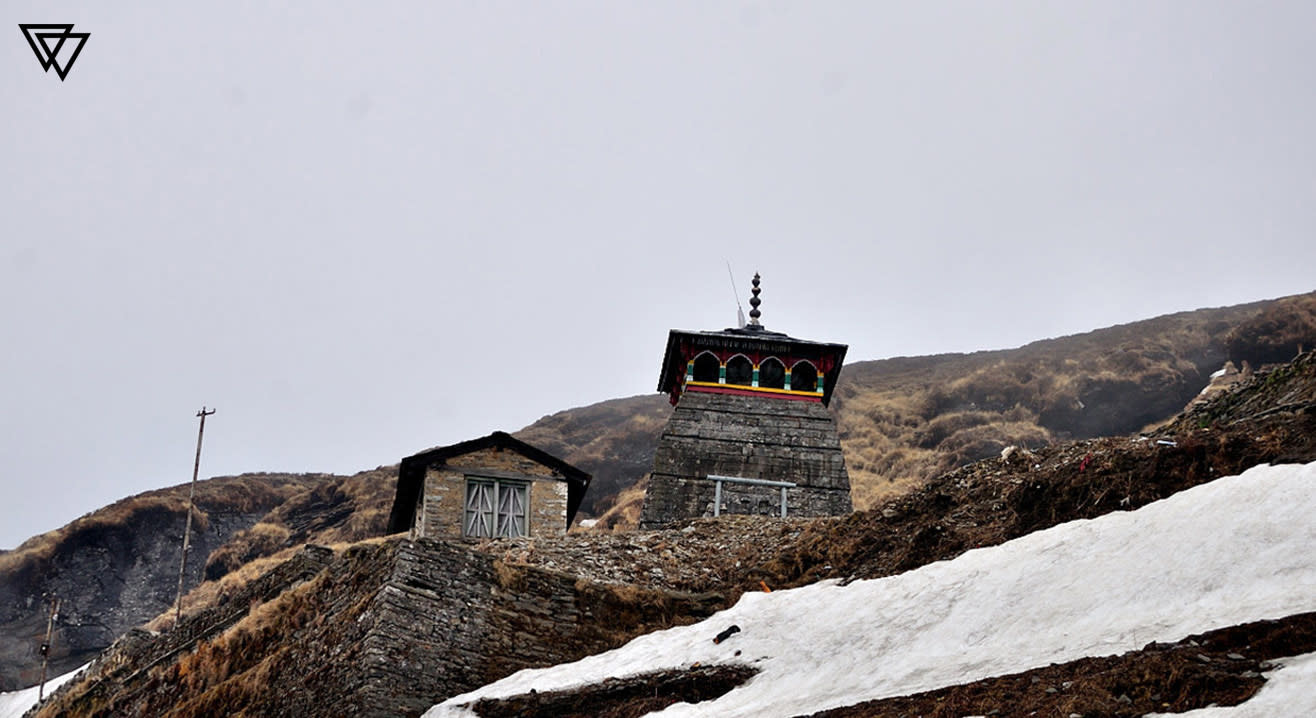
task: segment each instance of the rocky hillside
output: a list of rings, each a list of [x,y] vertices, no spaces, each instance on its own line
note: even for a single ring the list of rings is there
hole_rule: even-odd
[[[263,516],[257,523],[236,532],[222,545],[210,553],[205,565],[205,578],[209,581],[218,580],[254,560],[284,554],[307,543],[333,544],[354,542],[384,535],[396,488],[397,465],[361,472],[352,476],[334,476],[290,497]]]
[[[1192,399],[1226,360],[1254,365],[1293,356],[1301,347],[1316,346],[1316,297],[1315,293],[1228,308],[1199,310],[1037,343],[1013,350],[858,362],[846,366],[833,401],[858,508],[870,508],[905,494],[945,472],[1015,445],[1045,453],[1068,439],[1127,433],[1172,416]],[[171,603],[176,582],[176,554],[184,521],[182,486],[127,499],[0,555],[0,690],[29,685],[35,676],[37,639],[44,627],[44,596],[55,591],[65,599],[57,636],[54,667],[57,671],[81,663],[128,628],[151,619]],[[215,601],[309,543],[334,544],[356,541],[383,533],[396,481],[396,466],[384,466],[352,476],[256,475],[208,481],[187,585],[206,579],[187,604]],[[544,417],[515,435],[595,474],[581,516],[607,514],[611,523],[624,527],[642,499],[641,480],[650,467],[657,437],[670,412],[665,396],[656,394],[609,401]],[[773,574],[774,580],[796,580],[785,574]]]
[[[118,502],[77,519],[61,529],[34,537],[13,550],[0,555],[0,689],[9,690],[33,684],[39,675],[38,647],[46,629],[46,597],[57,594],[62,601],[51,664],[53,676],[89,661],[118,636],[171,606],[176,596],[181,540],[186,520],[187,486],[149,492]],[[328,479],[319,475],[253,474],[197,482],[191,554],[186,580],[188,587],[201,583],[206,556],[286,500]]]
[[[47,598],[58,594],[62,602],[53,643],[51,670],[53,676],[87,662],[127,630],[159,616],[154,625],[167,624],[177,591],[179,551],[186,518],[186,484],[133,496],[81,517],[63,528],[31,538],[12,551],[0,554],[0,691],[33,685],[39,675],[39,646],[45,629]],[[395,465],[348,476],[321,474],[249,474],[198,481],[190,557],[185,578],[185,610],[215,599],[232,586],[250,580],[311,541],[335,545],[383,535],[396,483]]]
[[[1259,463],[1316,461],[1316,352],[1261,372],[1144,436],[1109,437],[1017,450],[949,472],[904,496],[846,518],[781,520],[745,516],[697,520],[663,531],[581,534],[553,539],[406,542],[395,538],[329,551],[315,550],[197,609],[174,631],[134,634],[82,678],[63,688],[41,715],[72,711],[83,715],[236,713],[268,715],[415,715],[425,706],[518,670],[592,653],[654,628],[698,620],[749,591],[802,585],[824,578],[885,577],[1076,519],[1129,510]],[[1290,651],[1316,648],[1310,615],[1144,649],[1116,660],[1083,661],[878,707],[861,705],[839,715],[879,715],[895,706],[933,709],[950,698],[955,709],[987,705],[1021,686],[1046,680],[1056,691],[1029,691],[1030,706],[1042,713],[1131,715],[1147,706],[1177,710],[1247,697],[1259,684],[1261,661]],[[668,702],[724,692],[748,676],[709,671],[695,675],[646,676],[637,685],[584,688],[609,692],[617,715],[638,715],[657,706],[658,692]],[[561,715],[561,705],[597,706],[592,693],[557,697],[549,713],[529,709],[551,697],[522,697],[511,705],[482,706],[483,715]]]

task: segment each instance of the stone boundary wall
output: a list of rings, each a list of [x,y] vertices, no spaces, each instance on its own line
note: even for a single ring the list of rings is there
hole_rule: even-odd
[[[365,615],[374,623],[363,643],[363,716],[418,715],[435,703],[499,679],[524,668],[547,666],[572,661],[619,645],[641,633],[712,614],[724,602],[720,594],[694,595],[622,585],[598,584],[567,573],[506,563],[461,542],[421,540],[398,545],[392,574]]]

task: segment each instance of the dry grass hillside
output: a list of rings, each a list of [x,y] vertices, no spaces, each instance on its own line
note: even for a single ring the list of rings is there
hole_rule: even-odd
[[[592,482],[582,505],[583,514],[597,517],[613,506],[619,494],[652,468],[654,447],[671,413],[671,407],[665,394],[656,394],[611,400],[588,406],[566,410],[542,418],[515,434],[516,438],[555,454],[593,475]]]
[[[121,500],[85,515],[58,529],[31,537],[11,551],[0,553],[0,576],[6,581],[14,581],[32,571],[38,571],[45,567],[60,548],[105,528],[130,526],[147,514],[159,512],[186,515],[188,485],[184,484],[140,494]],[[323,481],[327,476],[316,474],[270,474],[260,473],[229,477],[218,477],[197,482],[194,497],[198,511],[195,516],[198,531],[206,528],[209,510],[246,513],[277,506],[285,500]]]
[[[955,467],[1000,453],[1008,445],[1037,448],[1057,440],[1126,434],[1176,415],[1208,382],[1209,376],[1228,360],[1255,365],[1292,359],[1302,347],[1316,346],[1316,293],[1262,303],[1181,313],[1062,338],[1036,342],[1014,350],[856,363],[847,367],[834,404],[854,488],[856,507],[867,507]]]
[[[236,532],[226,543],[210,554],[206,562],[205,576],[208,581],[216,580],[254,560],[284,554],[307,543],[328,545],[355,542],[384,534],[396,487],[397,469],[397,465],[380,467],[348,476],[335,476],[291,496],[250,527]]]
[[[1038,448],[1060,440],[1126,434],[1175,416],[1208,382],[1209,376],[1229,360],[1257,365],[1291,359],[1302,348],[1316,347],[1316,292],[1238,306],[1185,312],[1035,343],[1011,350],[853,362],[844,368],[832,402],[846,456],[856,508],[864,509],[907,491],[950,469],[998,454],[1008,445]],[[655,395],[616,400],[565,411],[542,419],[516,434],[597,474],[583,510],[607,527],[632,527],[643,492],[619,492],[635,485],[651,467],[654,445],[670,410],[663,395]]]

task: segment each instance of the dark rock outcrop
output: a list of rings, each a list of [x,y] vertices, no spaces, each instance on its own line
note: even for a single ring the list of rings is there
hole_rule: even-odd
[[[7,691],[33,683],[39,675],[40,656],[37,649],[46,624],[45,595],[58,595],[62,606],[54,635],[49,675],[58,675],[87,662],[127,630],[169,609],[175,600],[179,558],[186,515],[157,507],[134,513],[129,523],[109,526],[97,526],[69,538],[52,557],[45,572],[27,571],[0,585],[0,630],[9,635],[32,637],[37,640],[0,641],[0,680]],[[203,557],[239,529],[251,526],[263,513],[212,514],[204,521],[194,522],[190,554]],[[201,583],[204,559],[193,559],[186,568],[185,585],[188,589]]]
[[[40,644],[46,628],[48,597],[60,598],[48,675],[58,675],[86,663],[125,632],[169,609],[175,602],[182,537],[186,521],[186,485],[124,500],[77,520],[62,529],[34,538],[0,560],[0,690],[11,690],[36,684],[40,674]],[[252,525],[301,486],[299,478],[280,476],[250,476],[200,481],[185,581],[185,591],[201,583],[207,555],[237,532]]]

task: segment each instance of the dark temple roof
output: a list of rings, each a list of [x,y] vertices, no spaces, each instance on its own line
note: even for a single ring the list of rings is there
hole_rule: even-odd
[[[756,352],[781,358],[807,359],[816,363],[824,357],[831,358],[833,365],[819,377],[824,383],[823,404],[827,405],[838,378],[848,347],[844,344],[819,342],[794,338],[783,333],[770,331],[759,327],[747,326],[742,328],[730,328],[719,331],[670,330],[658,384],[657,391],[670,394],[679,388],[685,376],[687,358],[706,350],[728,350]]]
[[[591,475],[544,451],[519,440],[502,431],[496,431],[489,435],[448,446],[435,448],[404,458],[400,465],[395,499],[390,515],[387,532],[391,534],[408,530],[411,526],[426,471],[430,467],[443,465],[450,458],[490,448],[511,450],[562,474],[568,485],[568,504],[567,527],[573,522],[591,479]]]

